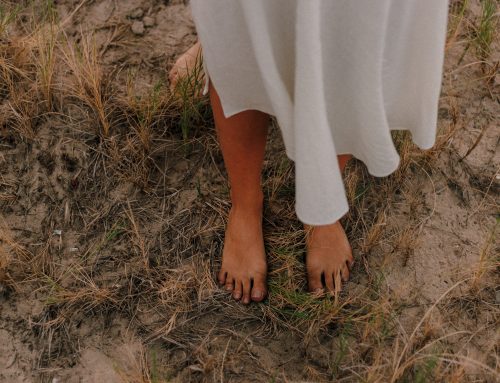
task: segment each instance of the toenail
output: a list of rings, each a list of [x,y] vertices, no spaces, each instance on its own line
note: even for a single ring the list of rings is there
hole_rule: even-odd
[[[248,304],[250,302],[250,298],[247,296],[246,295],[243,299],[243,303],[246,304]]]
[[[257,299],[259,299],[263,297],[263,292],[261,291],[257,291],[252,293],[252,298]]]
[[[233,286],[231,285],[226,285],[226,287],[225,287],[227,291],[231,291],[233,288]]]
[[[236,299],[240,299],[241,297],[241,292],[236,292],[233,294],[233,298]]]

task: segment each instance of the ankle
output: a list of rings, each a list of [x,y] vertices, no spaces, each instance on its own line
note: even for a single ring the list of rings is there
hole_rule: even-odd
[[[304,228],[306,236],[306,244],[310,244],[312,242],[321,242],[325,241],[330,242],[333,233],[338,232],[338,229],[343,230],[339,220],[335,222],[330,224],[324,225],[310,225],[304,224]]]
[[[257,212],[262,212],[264,196],[263,192],[260,190],[254,193],[246,193],[244,196],[239,194],[236,198],[232,192],[231,195],[231,204],[232,202],[231,210],[234,211]]]

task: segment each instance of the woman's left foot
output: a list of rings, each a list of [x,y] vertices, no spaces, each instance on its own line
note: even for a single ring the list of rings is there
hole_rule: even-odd
[[[308,284],[310,292],[322,292],[326,290],[333,293],[341,291],[342,283],[348,280],[350,270],[354,262],[351,247],[340,221],[338,221],[333,224],[317,226],[304,225],[307,233],[306,240],[307,250],[306,265],[308,277]]]

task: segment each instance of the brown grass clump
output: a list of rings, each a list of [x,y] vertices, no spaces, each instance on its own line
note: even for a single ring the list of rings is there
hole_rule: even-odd
[[[88,107],[90,111],[96,114],[99,125],[97,132],[105,138],[109,137],[112,128],[112,124],[110,120],[113,113],[114,105],[111,100],[110,89],[110,85],[105,78],[99,60],[99,54],[95,43],[91,35],[82,35],[80,39],[80,44],[76,46],[69,42],[62,52],[66,64],[72,74],[73,82],[67,92]]]

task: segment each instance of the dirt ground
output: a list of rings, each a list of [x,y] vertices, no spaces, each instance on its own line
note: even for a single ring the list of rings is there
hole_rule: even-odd
[[[304,232],[294,213],[293,164],[287,159],[277,125],[272,125],[264,168],[266,250],[269,258],[269,296],[264,303],[245,306],[233,301],[216,283],[229,200],[225,173],[207,100],[184,97],[183,104],[168,92],[168,71],[177,56],[197,40],[187,0],[100,0],[0,1],[0,382],[302,382],[500,382],[499,335],[499,136],[500,97],[498,8],[488,17],[486,1],[451,1],[437,145],[424,153],[413,146],[407,133],[393,133],[401,158],[401,168],[388,178],[371,178],[361,162],[351,161],[344,176],[352,210],[343,220],[357,260],[351,280],[339,297],[312,297],[307,293],[304,265]]]

